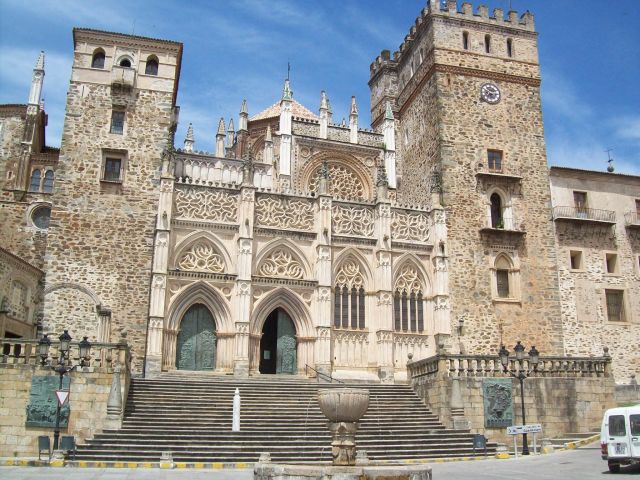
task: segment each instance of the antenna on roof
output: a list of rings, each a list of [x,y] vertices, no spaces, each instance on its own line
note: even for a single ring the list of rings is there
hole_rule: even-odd
[[[287,67],[287,79],[289,82],[290,78],[290,74],[291,66],[290,68],[290,63],[288,60]]]
[[[611,156],[611,151],[613,151],[613,148],[609,148],[604,151],[608,153],[608,165],[607,170],[609,173],[613,173],[615,170],[615,168],[613,164],[613,159]]]

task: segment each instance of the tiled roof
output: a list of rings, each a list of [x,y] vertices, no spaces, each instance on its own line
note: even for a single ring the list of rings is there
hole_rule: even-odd
[[[251,117],[249,121],[254,121],[261,120],[269,118],[279,117],[280,113],[280,101],[277,102],[261,112]],[[308,109],[298,102],[292,99],[292,117],[299,117],[317,120],[320,118]]]

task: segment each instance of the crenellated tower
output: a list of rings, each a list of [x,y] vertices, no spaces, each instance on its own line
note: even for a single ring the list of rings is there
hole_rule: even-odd
[[[372,125],[379,131],[388,126],[389,118],[395,118],[398,185],[397,196],[399,201],[443,206],[447,217],[449,273],[453,341],[450,348],[475,353],[494,353],[501,342],[511,344],[521,339],[551,354],[563,354],[563,345],[557,282],[556,259],[550,210],[550,196],[540,97],[540,75],[534,17],[528,12],[521,15],[496,8],[490,15],[487,6],[480,6],[474,11],[471,4],[448,0],[444,6],[439,0],[429,0],[397,51],[383,50],[370,67]]]

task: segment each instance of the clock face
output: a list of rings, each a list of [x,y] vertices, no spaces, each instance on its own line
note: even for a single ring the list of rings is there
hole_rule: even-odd
[[[495,104],[500,101],[501,95],[499,88],[495,84],[488,83],[481,86],[481,99],[486,102],[491,104]]]

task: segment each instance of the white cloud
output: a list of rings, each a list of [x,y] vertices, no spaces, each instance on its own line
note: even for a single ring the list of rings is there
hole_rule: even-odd
[[[615,136],[624,140],[630,140],[636,143],[640,142],[640,114],[635,116],[627,116],[616,119],[612,122],[615,129]]]

